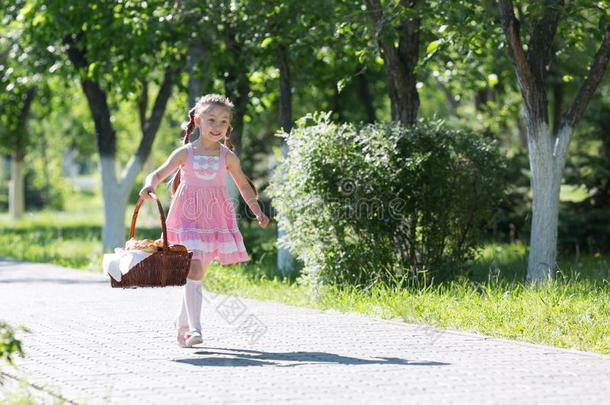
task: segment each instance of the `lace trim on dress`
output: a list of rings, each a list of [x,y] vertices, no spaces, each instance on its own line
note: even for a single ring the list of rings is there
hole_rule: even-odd
[[[192,250],[196,250],[204,252],[212,252],[217,250],[221,253],[228,253],[241,252],[243,251],[237,243],[233,241],[227,242],[209,242],[207,243],[200,240],[184,240],[179,242],[187,247]]]
[[[167,226],[167,230],[176,233],[190,232],[203,233],[225,233],[229,234],[238,232],[240,230],[237,228],[230,229],[224,228],[209,228],[205,229],[195,228],[174,228]]]

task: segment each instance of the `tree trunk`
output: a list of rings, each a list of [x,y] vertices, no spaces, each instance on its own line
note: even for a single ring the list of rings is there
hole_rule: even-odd
[[[248,76],[247,64],[244,59],[242,45],[237,39],[237,34],[234,27],[228,26],[225,41],[227,49],[232,56],[232,62],[228,68],[228,74],[225,80],[225,92],[234,102],[234,113],[232,121],[233,133],[231,139],[234,146],[234,151],[239,157],[241,149],[244,124],[244,119],[249,101],[250,84]]]
[[[24,163],[26,148],[26,141],[25,137],[27,132],[27,123],[35,95],[36,90],[32,88],[26,92],[23,105],[18,118],[17,127],[15,131],[15,148],[11,155],[11,179],[9,183],[9,214],[11,218],[15,220],[21,218],[25,210],[24,169]]]
[[[11,177],[9,183],[9,212],[11,219],[16,220],[22,217],[25,209],[24,186],[24,157],[23,153],[14,152],[11,156]]]
[[[251,164],[251,156],[242,156],[241,152],[242,148],[242,139],[244,132],[244,116],[246,115],[249,101],[250,84],[247,69],[248,64],[244,60],[242,46],[238,41],[235,28],[229,24],[225,39],[228,51],[232,54],[232,62],[228,68],[228,74],[225,80],[225,93],[234,101],[234,112],[231,124],[233,128],[231,139],[233,146],[233,152],[241,159],[243,169],[244,163]],[[239,190],[231,177],[227,172],[225,183],[234,211],[239,214],[243,213],[245,215],[247,211],[246,205],[242,201]],[[249,159],[248,163],[244,162]]]
[[[132,156],[119,180],[116,170],[116,132],[112,125],[110,112],[107,100],[107,94],[98,83],[83,76],[80,82],[95,124],[97,147],[100,158],[100,165],[102,181],[102,194],[104,202],[104,222],[102,236],[103,252],[107,252],[116,247],[123,245],[125,238],[125,211],[130,191],[140,170],[150,154],[151,149],[167,105],[172,90],[174,77],[178,76],[178,71],[170,67],[166,67],[163,79],[149,117],[145,117],[146,107],[142,108],[142,99],[147,99],[147,93],[141,96],[138,110],[140,115],[141,137],[136,153]],[[86,70],[89,65],[85,53],[79,46],[77,42],[82,37],[82,33],[75,37],[69,36],[64,38],[68,58],[77,70]]]
[[[104,224],[102,232],[103,252],[107,252],[111,251],[116,247],[123,246],[126,239],[125,215],[129,191],[125,192],[124,188],[118,183],[116,175],[116,161],[114,157],[106,157],[102,156],[100,159],[100,168],[102,183],[102,192],[104,207]]]
[[[289,133],[292,128],[292,98],[291,83],[289,57],[287,46],[282,44],[283,45],[278,46],[278,60],[280,77],[279,78],[280,82],[279,109],[279,118],[280,126],[285,132]]]
[[[459,117],[459,114],[457,113],[458,103],[455,99],[451,91],[442,81],[437,78],[436,83],[445,96],[446,99],[447,113],[454,116]]]
[[[281,128],[286,132],[290,132],[292,128],[292,99],[290,73],[288,54],[288,48],[284,45],[280,45],[277,51],[280,79],[279,119]],[[293,256],[290,251],[286,248],[278,245],[277,266],[279,271],[285,276],[294,274],[295,270],[295,261]],[[280,148],[282,159],[288,154],[288,148],[286,142],[282,141]],[[278,240],[284,239],[286,231],[278,226]]]
[[[610,24],[606,25],[602,42],[592,61],[588,73],[568,110],[560,118],[554,119],[553,126],[559,121],[558,130],[553,132],[548,126],[548,104],[545,85],[546,73],[551,62],[553,41],[563,9],[563,1],[553,5],[546,3],[543,14],[537,20],[529,21],[529,40],[526,53],[521,41],[520,29],[521,21],[515,17],[513,0],[497,0],[500,12],[502,27],[507,41],[509,54],[514,66],[524,104],[527,127],[533,195],[532,225],[527,278],[527,282],[539,282],[554,276],[556,264],[558,215],[560,183],[568,152],[568,148],[573,130],[584,112],[588,103],[603,77],[610,60]],[[561,107],[562,100],[556,100],[556,115]]]
[[[337,81],[331,84],[333,87],[333,95],[331,99],[331,110],[336,116],[337,121],[342,122],[344,121],[344,116],[343,109],[341,101],[341,97]]]
[[[47,150],[48,151],[47,139],[43,135],[40,140],[40,154],[42,159],[43,169],[45,173],[49,173],[49,162]],[[42,200],[45,205],[50,203],[51,191],[51,187],[49,179],[49,176],[44,176],[44,183],[42,193]]]
[[[138,220],[138,226],[150,228],[160,226],[159,214],[156,204],[150,203],[148,202],[143,204],[139,211]],[[152,158],[152,153],[144,163],[142,167],[143,173],[149,173],[153,172],[157,168]],[[132,211],[126,214],[128,215],[132,215]],[[167,210],[165,211],[167,214],[168,207],[163,207]],[[126,208],[129,202],[129,201],[127,201]]]
[[[420,102],[416,86],[417,82],[415,71],[419,57],[420,28],[421,18],[415,17],[402,20],[398,29],[400,33],[398,47],[384,38],[384,34],[380,32],[376,34],[381,51],[381,55],[384,62],[384,67],[387,77],[388,90],[391,102],[392,120],[401,123],[406,126],[413,126],[416,122]],[[377,30],[381,31],[388,17],[384,15],[382,7],[379,0],[365,0],[368,14],[377,26]],[[419,0],[402,0],[402,6],[414,10],[419,6]]]
[[[564,84],[558,81],[552,85],[553,93],[553,112],[552,119],[553,125],[552,129],[553,133],[557,133],[560,125],[562,116],[561,116],[563,108],[564,90],[565,87]]]
[[[478,112],[485,112],[486,110],[488,100],[489,102],[490,96],[490,89],[487,87],[482,89],[478,89],[475,93],[475,110]]]
[[[187,59],[187,65],[186,69],[188,74],[188,81],[187,85],[188,93],[187,97],[188,99],[187,111],[194,106],[197,101],[204,93],[206,87],[207,78],[202,77],[197,68],[206,65],[209,59],[209,49],[207,43],[203,43],[203,39],[198,36],[190,39]],[[191,135],[191,140],[196,140],[199,136],[199,129],[196,127]]]
[[[361,102],[364,107],[368,123],[374,123],[376,120],[376,116],[372,96],[370,91],[368,79],[366,75],[366,71],[364,71],[356,75],[358,83],[358,91],[360,96]]]
[[[548,125],[541,123],[529,127],[528,140],[529,156],[531,172],[531,185],[533,197],[530,244],[530,249],[528,261],[528,271],[526,280],[528,283],[551,279],[555,276],[557,249],[557,238],[559,203],[561,176],[563,168],[560,164],[560,160],[553,156],[554,148],[554,137]],[[572,131],[568,127],[564,131]]]

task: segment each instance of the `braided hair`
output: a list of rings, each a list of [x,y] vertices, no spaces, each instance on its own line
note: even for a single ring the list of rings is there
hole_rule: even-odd
[[[194,107],[189,110],[188,114],[189,120],[183,124],[184,136],[181,144],[185,145],[189,143],[191,135],[195,128],[195,116],[199,116],[211,106],[219,106],[224,107],[229,110],[232,119],[234,105],[227,97],[217,94],[207,94],[200,98],[196,103]],[[170,188],[172,196],[174,196],[180,183],[181,172],[179,169],[170,182]],[[225,133],[224,142],[225,146],[234,152],[234,146],[231,140],[231,136],[233,128],[230,125],[226,134]],[[252,181],[248,177],[247,180],[254,192],[256,198],[258,199],[258,192]]]

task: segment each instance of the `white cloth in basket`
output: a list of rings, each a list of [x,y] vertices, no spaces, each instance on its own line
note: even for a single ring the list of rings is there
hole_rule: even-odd
[[[127,273],[140,262],[152,254],[153,253],[139,250],[124,250],[116,247],[115,253],[104,254],[102,264],[104,273],[109,275],[118,282],[120,282],[123,275]]]

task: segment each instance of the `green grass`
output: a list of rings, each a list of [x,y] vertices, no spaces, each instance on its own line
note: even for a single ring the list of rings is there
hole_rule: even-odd
[[[569,185],[561,185],[560,194],[560,200],[563,201],[580,202],[586,199],[589,195],[586,189],[582,186],[578,187],[578,186]]]
[[[608,259],[603,257],[593,258],[587,266],[573,265],[566,261],[562,262],[563,270],[554,281],[537,286],[526,287],[514,277],[511,267],[525,260],[520,257],[525,248],[520,244],[486,248],[473,265],[473,277],[422,288],[398,288],[376,287],[368,291],[346,288],[325,287],[319,292],[317,302],[310,299],[307,287],[273,278],[269,279],[261,272],[244,267],[234,268],[213,267],[203,281],[210,290],[225,293],[235,293],[248,297],[322,309],[359,312],[387,319],[401,319],[407,322],[477,332],[492,336],[610,354],[610,285],[608,281]],[[482,280],[484,263],[492,263],[486,280]],[[497,248],[508,251],[495,257],[491,255]],[[518,274],[525,272],[520,266]]]
[[[103,218],[103,208],[100,196],[93,192],[81,191],[72,194],[64,211],[56,211],[44,210],[36,212],[28,212],[17,221],[12,221],[7,213],[0,213],[0,257],[4,256],[20,260],[51,263],[73,268],[95,271],[101,271],[102,255],[101,237]],[[143,206],[138,217],[136,237],[140,239],[147,238],[156,239],[160,233],[160,225],[147,228],[141,227],[140,224],[158,223],[159,219],[154,208],[155,217],[146,217]],[[128,235],[134,203],[127,206],[125,221],[125,235]]]
[[[21,380],[16,384],[12,384],[18,386],[11,389],[8,389],[2,385],[0,385],[0,405],[36,405],[40,403],[39,400],[32,395],[32,390],[28,385],[26,380]],[[53,405],[62,405],[66,403],[63,400],[56,398],[53,401]],[[45,403],[49,403],[48,399],[51,399],[46,397]],[[54,393],[57,398],[57,393]]]
[[[526,264],[526,247],[522,244],[488,244],[470,265],[468,275],[455,281],[419,288],[413,286],[400,288],[375,287],[366,291],[325,287],[319,291],[316,300],[312,299],[309,286],[276,276],[274,236],[276,231],[273,225],[264,230],[251,223],[241,223],[241,227],[252,262],[246,265],[221,266],[213,264],[203,280],[209,290],[221,293],[234,293],[247,297],[315,308],[359,312],[385,318],[478,332],[494,336],[610,354],[610,259],[603,255],[582,256],[577,260],[570,257],[560,258],[558,276],[554,281],[538,286],[523,286]],[[77,193],[68,212],[40,212],[27,215],[15,224],[4,214],[0,215],[0,255],[24,260],[54,263],[74,268],[101,272],[101,204],[99,198]],[[156,237],[161,229],[138,227],[137,238]],[[126,223],[134,206],[129,206]]]

